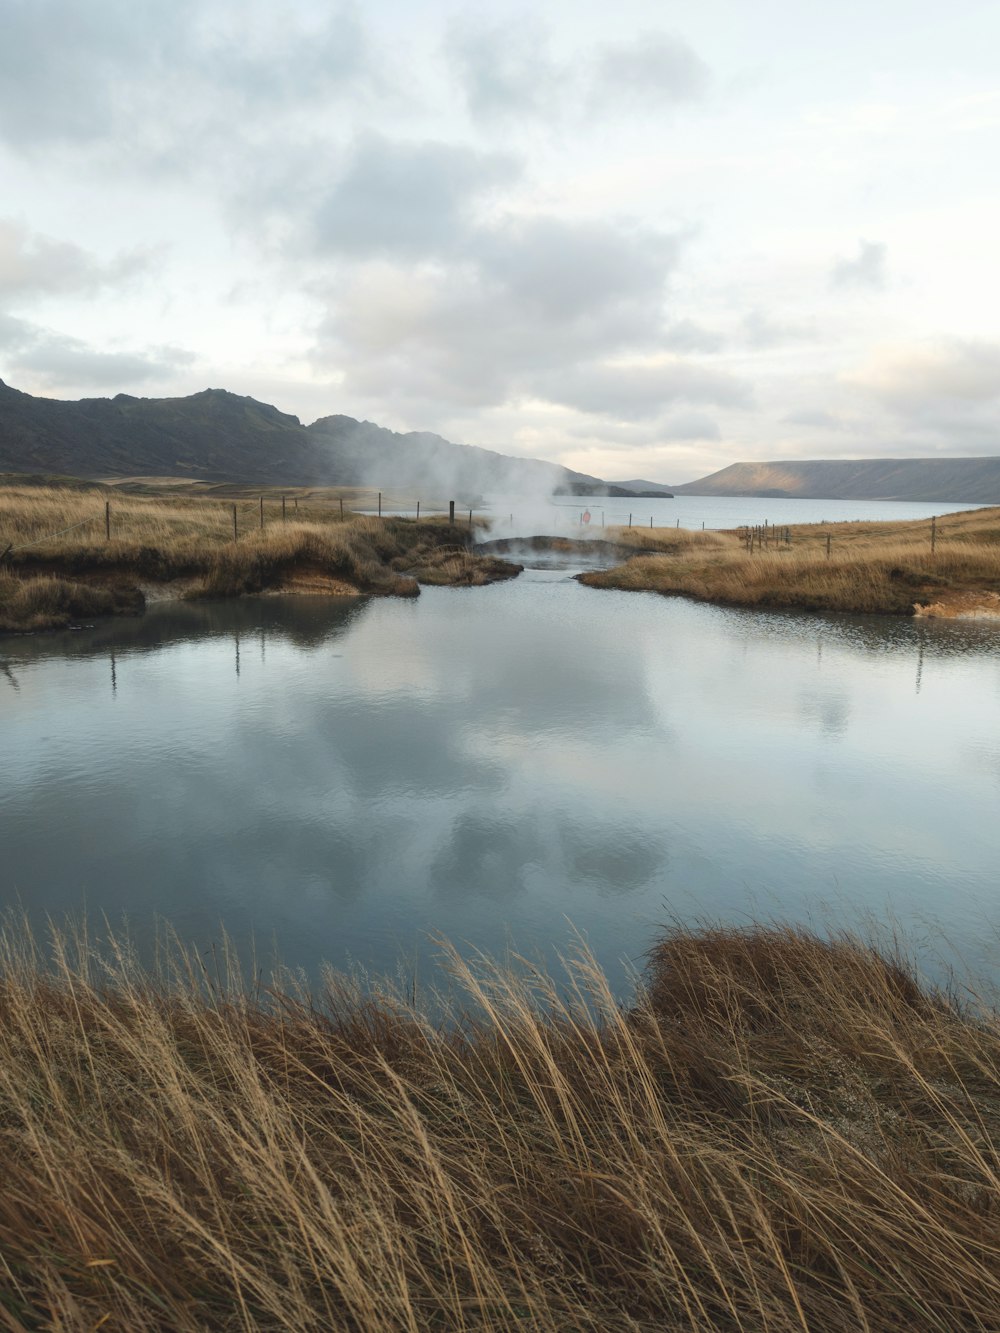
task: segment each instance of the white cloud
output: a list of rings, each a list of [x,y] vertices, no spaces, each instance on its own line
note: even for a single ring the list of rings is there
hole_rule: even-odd
[[[395,403],[496,406],[536,392],[546,371],[570,376],[578,364],[655,341],[662,326],[665,285],[679,254],[674,237],[639,229],[537,217],[506,220],[490,227],[470,230],[455,262],[408,268],[388,263],[367,265],[331,290],[328,314],[321,329],[314,362],[341,368],[346,388],[367,396],[380,392]]]
[[[752,398],[750,386],[732,374],[673,357],[650,364],[583,364],[538,377],[535,382],[536,396],[584,411],[607,416],[617,420],[640,419],[659,415],[665,407],[678,403],[726,406],[747,406]]]
[[[607,44],[596,56],[591,97],[600,106],[621,108],[623,103],[632,103],[642,107],[644,114],[657,107],[670,106],[698,99],[706,93],[710,83],[708,66],[682,37],[658,31],[643,31],[630,41]]]
[[[883,243],[870,242],[860,239],[858,253],[854,258],[840,258],[835,262],[831,271],[831,284],[836,288],[850,288],[876,290],[884,288],[886,284],[886,276],[887,246]]]
[[[475,119],[486,121],[511,117],[552,115],[556,101],[569,85],[569,73],[555,62],[550,53],[547,34],[535,17],[527,17],[484,24],[465,19],[451,23],[446,37],[445,50],[458,81],[470,113]]]
[[[1000,398],[1000,341],[941,339],[927,344],[885,348],[875,353],[863,367],[848,377],[848,381],[865,389],[889,407],[904,414],[919,414],[933,404],[990,403]]]
[[[0,218],[0,300],[6,304],[26,298],[68,293],[89,293],[126,281],[146,268],[150,262],[149,256],[138,252],[120,255],[109,263],[103,263],[75,244],[30,232],[25,226],[11,219]]]
[[[437,142],[399,142],[369,133],[353,144],[343,173],[314,210],[309,224],[307,240],[319,254],[335,252],[356,255],[400,254],[421,257],[452,253],[463,244],[477,203],[501,185],[509,184],[521,173],[518,161],[508,154],[479,152],[470,148]]]

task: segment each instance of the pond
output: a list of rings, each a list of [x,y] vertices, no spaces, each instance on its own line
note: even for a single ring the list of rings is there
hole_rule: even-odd
[[[776,918],[824,927],[890,923],[921,943],[944,938],[973,968],[997,971],[997,812],[1000,807],[1000,628],[991,624],[782,614],[723,609],[653,595],[588,591],[560,569],[536,570],[486,589],[425,589],[418,600],[265,598],[218,604],[154,604],[144,616],[69,633],[0,640],[0,899],[41,923],[49,913],[127,920],[140,949],[147,952],[163,919],[203,952],[227,930],[242,950],[315,973],[321,960],[384,974],[426,967],[436,931],[470,947],[551,957],[581,932],[620,989],[665,921]]]

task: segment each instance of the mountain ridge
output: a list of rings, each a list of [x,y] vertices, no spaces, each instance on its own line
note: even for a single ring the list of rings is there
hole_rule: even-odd
[[[518,458],[470,445],[457,444],[429,432],[400,433],[343,415],[326,416],[305,427],[299,418],[248,396],[211,388],[178,398],[141,398],[121,393],[112,398],[64,400],[35,397],[0,381],[0,472],[102,477],[149,475],[265,485],[378,485],[423,489],[425,494],[454,491],[458,497],[493,491],[598,494],[607,492],[605,481],[543,460]]]
[[[675,494],[744,496],[768,498],[841,499],[1000,504],[1000,457],[974,457],[970,458],[893,458],[846,460],[794,460],[736,463],[702,478],[673,487]]]

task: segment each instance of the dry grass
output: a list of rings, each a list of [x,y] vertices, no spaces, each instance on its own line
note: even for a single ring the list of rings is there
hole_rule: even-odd
[[[812,525],[789,528],[790,543],[772,539],[751,551],[737,534],[690,534],[695,537],[712,536],[715,544],[679,549],[671,555],[642,554],[613,569],[579,576],[588,586],[685,594],[699,599],[741,606],[796,607],[812,610],[911,614],[915,604],[942,601],[960,594],[1000,593],[1000,510],[992,509],[944,516],[936,525],[936,547],[931,552],[930,523]]]
[[[44,628],[134,605],[139,583],[184,581],[185,596],[232,596],[281,588],[304,577],[365,593],[412,596],[423,571],[433,583],[487,582],[505,573],[460,549],[474,534],[441,518],[415,520],[356,516],[327,500],[285,504],[284,519],[280,499],[265,501],[263,528],[258,501],[220,499],[184,492],[155,495],[119,494],[102,487],[11,485],[0,488],[0,566],[6,576],[0,583],[0,630]],[[105,524],[105,503],[110,503],[110,538]],[[237,510],[237,541],[233,534],[233,505]],[[439,558],[441,547],[450,549],[449,560]]]
[[[56,939],[49,960],[17,932],[4,938],[0,982],[0,1319],[8,1329],[347,1329],[724,1330],[995,1330],[1000,1300],[998,1157],[1000,1024],[993,1010],[965,1011],[920,987],[907,968],[848,938],[827,942],[794,930],[670,932],[652,952],[648,989],[626,1012],[585,956],[561,979],[450,960],[465,1006],[434,1022],[401,997],[331,977],[320,1001],[277,990],[246,993],[182,963],[153,980],[127,958]]]

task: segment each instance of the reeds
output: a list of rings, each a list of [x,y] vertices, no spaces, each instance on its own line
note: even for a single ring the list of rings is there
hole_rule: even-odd
[[[452,998],[433,1018],[402,996],[330,975],[322,997],[237,984],[180,956],[153,978],[126,954],[55,936],[47,958],[25,935],[6,933],[0,982],[0,1318],[8,1328],[299,1329],[778,1330],[996,1329],[1000,1298],[998,1162],[1000,1027],[993,1009],[965,1009],[920,985],[908,966],[848,937],[827,941],[793,929],[670,931],[651,952],[648,986],[624,1009],[586,954],[568,963],[563,978],[447,956]]]

